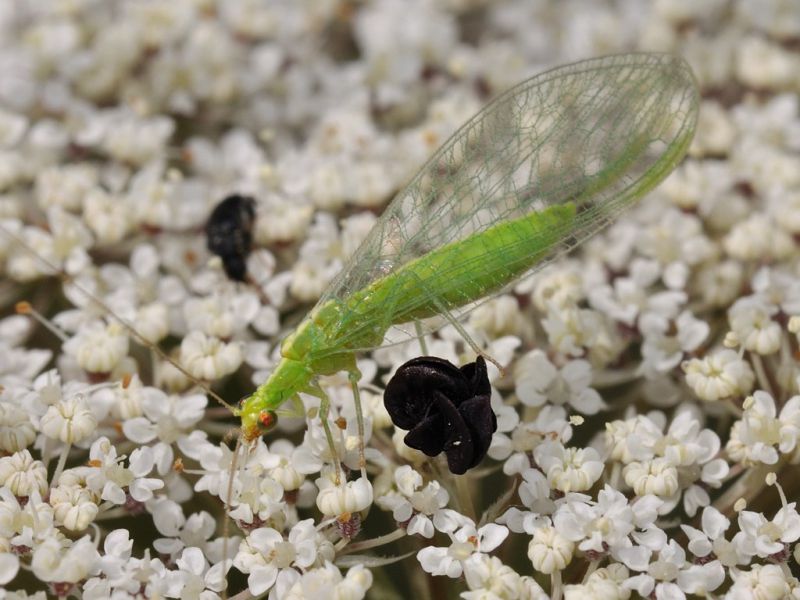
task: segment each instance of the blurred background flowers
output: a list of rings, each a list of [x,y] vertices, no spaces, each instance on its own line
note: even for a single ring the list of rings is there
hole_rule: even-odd
[[[797,511],[800,416],[798,345],[800,330],[800,4],[797,0],[170,0],[6,0],[0,4],[0,585],[0,597],[169,598],[384,598],[773,598],[800,597],[800,516]],[[195,383],[198,378],[233,403],[266,378],[278,354],[280,340],[300,320],[372,227],[383,207],[440,144],[491,97],[538,71],[573,60],[632,50],[678,52],[693,66],[704,101],[690,155],[668,180],[600,237],[471,313],[465,328],[507,371],[490,370],[497,425],[486,461],[462,479],[405,445],[381,404],[384,385],[397,366],[420,353],[418,343],[386,347],[360,357],[369,478],[333,485],[328,448],[311,398],[232,469],[236,421]],[[254,247],[246,262],[250,283],[233,282],[206,249],[205,221],[219,200],[235,192],[255,198]],[[346,376],[322,381],[333,401],[339,459],[354,469],[358,460],[354,413]],[[456,331],[448,326],[426,340],[428,352],[460,365],[475,359]],[[183,367],[180,371],[153,350],[154,343]],[[135,324],[136,336],[112,316]]]

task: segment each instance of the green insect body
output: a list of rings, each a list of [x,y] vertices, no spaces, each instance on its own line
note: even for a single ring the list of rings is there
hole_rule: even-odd
[[[590,236],[657,184],[674,168],[684,155],[693,136],[698,104],[697,88],[689,66],[679,57],[656,54],[628,54],[584,61],[549,71],[522,83],[495,99],[452,136],[393,200],[369,235],[305,320],[283,342],[280,361],[269,378],[238,409],[246,441],[257,438],[275,422],[275,409],[302,391],[324,397],[315,377],[348,370],[354,382],[356,353],[381,345],[389,328],[442,314],[452,318]]]
[[[332,299],[310,314],[292,335],[285,339],[281,348],[282,359],[270,377],[242,406],[241,415],[245,437],[261,435],[264,421],[268,423],[275,418],[271,412],[296,393],[314,391],[309,387],[315,375],[326,375],[354,368],[354,354],[358,349],[380,344],[389,326],[430,317],[439,313],[443,304],[458,307],[495,292],[527,271],[568,231],[575,216],[575,207],[572,203],[548,208],[541,213],[534,213],[514,221],[499,224],[484,232],[471,236],[462,242],[452,243],[415,260],[357,292],[343,306]],[[362,338],[351,339],[343,345],[336,335],[347,330],[345,315],[377,324],[372,330],[366,330]],[[463,261],[475,268],[462,271],[458,280],[434,277],[437,272],[454,261]],[[513,244],[508,241],[519,239],[521,229],[526,230],[526,244]],[[342,327],[328,327],[332,323],[341,323]],[[487,271],[496,275],[486,278]],[[425,289],[421,289],[422,282],[428,283]],[[423,302],[414,302],[420,296]],[[335,347],[335,352],[325,351]]]

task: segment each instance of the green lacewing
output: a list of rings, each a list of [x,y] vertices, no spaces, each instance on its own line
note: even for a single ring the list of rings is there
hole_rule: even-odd
[[[358,399],[356,353],[383,345],[389,329],[418,336],[426,319],[444,314],[454,323],[457,316],[592,235],[665,178],[687,152],[696,124],[700,96],[691,69],[682,58],[669,54],[633,53],[593,59],[558,67],[524,81],[494,99],[462,127],[432,157],[390,203],[368,236],[302,323],[281,344],[281,359],[267,380],[235,411],[241,417],[244,440],[253,440],[275,425],[277,408],[303,391],[321,398],[320,415],[330,446],[333,440],[327,422],[328,402],[315,378],[347,370],[354,390],[360,433],[364,431]]]

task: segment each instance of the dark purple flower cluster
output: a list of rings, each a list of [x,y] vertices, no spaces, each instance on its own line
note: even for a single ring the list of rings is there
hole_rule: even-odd
[[[395,426],[409,431],[404,440],[409,447],[419,450],[432,457],[445,451],[450,471],[455,474],[462,474],[479,463],[486,454],[493,434],[497,427],[497,421],[490,404],[491,389],[484,359],[479,356],[476,361],[459,368],[446,360],[434,357],[417,357],[401,366],[386,387],[383,400]]]

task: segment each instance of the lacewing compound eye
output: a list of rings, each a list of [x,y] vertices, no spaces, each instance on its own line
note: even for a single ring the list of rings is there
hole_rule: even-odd
[[[222,261],[225,272],[230,279],[238,281],[246,281],[246,260],[252,248],[252,229],[255,216],[255,201],[250,197],[234,194],[223,199],[213,210],[206,224],[207,247],[209,251],[218,256]]]
[[[384,403],[395,425],[409,431],[404,440],[407,445],[433,457],[445,451],[450,471],[455,474],[462,474],[479,463],[487,453],[497,422],[490,405],[491,390],[484,359],[479,356],[475,362],[459,368],[446,360],[434,357],[415,358],[401,366],[387,385],[384,396]]]

